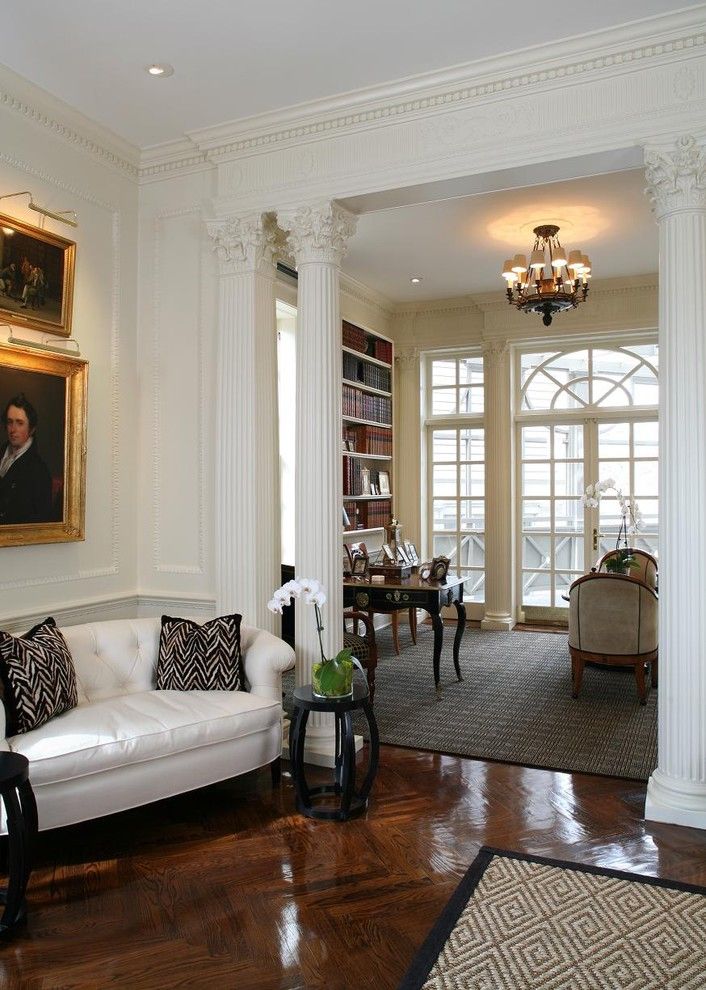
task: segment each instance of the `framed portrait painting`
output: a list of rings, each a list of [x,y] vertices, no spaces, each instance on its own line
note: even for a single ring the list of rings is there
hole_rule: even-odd
[[[75,255],[75,243],[52,233],[29,225],[4,215],[0,215],[0,320],[67,337],[71,335]]]
[[[52,354],[32,349],[0,345],[0,547],[84,540],[85,498],[87,362],[70,355]]]

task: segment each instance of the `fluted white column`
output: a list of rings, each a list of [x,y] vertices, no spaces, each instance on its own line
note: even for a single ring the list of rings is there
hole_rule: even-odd
[[[325,588],[329,599],[324,609],[323,650],[329,658],[342,648],[343,616],[341,541],[342,513],[341,424],[341,326],[339,296],[339,268],[348,240],[355,230],[355,217],[336,204],[328,202],[277,214],[280,226],[289,233],[289,241],[298,272],[296,377],[297,382],[295,480],[295,560],[297,576],[317,578]],[[296,685],[311,683],[311,665],[321,656],[312,607],[297,601],[296,624]],[[333,734],[333,719],[312,714],[307,731],[307,759],[314,761],[313,744],[318,735],[320,752],[333,751],[326,741]]]
[[[280,523],[276,327],[272,225],[259,215],[210,221],[208,227],[220,263],[217,363],[217,384],[215,401],[216,460],[215,471],[215,531],[216,597],[218,613],[241,612],[245,623],[278,633],[280,621],[265,605],[280,582]]]
[[[647,189],[659,223],[660,371],[660,546],[659,576],[660,614],[658,714],[658,767],[649,780],[645,814],[647,819],[706,828],[706,548],[706,146],[691,137],[682,137],[671,148],[655,147],[646,149]]]
[[[512,437],[511,354],[507,341],[496,341],[484,346],[485,416],[485,606],[481,627],[485,630],[511,630],[515,623],[514,592],[514,575]]]
[[[403,526],[402,535],[422,550],[423,541],[420,494],[423,489],[421,473],[422,469],[420,351],[418,347],[411,346],[395,349],[395,366],[396,370],[395,391],[397,396],[396,413],[395,471],[393,477],[393,487],[395,499],[395,514]]]

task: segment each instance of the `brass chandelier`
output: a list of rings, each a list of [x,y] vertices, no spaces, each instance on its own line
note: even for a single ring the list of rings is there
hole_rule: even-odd
[[[544,326],[551,326],[554,314],[576,307],[587,298],[591,267],[590,259],[579,250],[573,250],[567,255],[558,239],[559,227],[551,223],[534,227],[535,240],[528,266],[525,254],[518,254],[504,262],[502,276],[506,281],[508,303],[527,313],[542,313]]]

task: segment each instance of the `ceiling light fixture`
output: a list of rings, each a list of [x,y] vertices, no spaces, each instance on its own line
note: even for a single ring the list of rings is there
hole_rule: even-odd
[[[420,284],[422,281],[422,277],[418,276],[412,276],[409,281],[413,284]]]
[[[588,257],[578,250],[573,250],[567,254],[558,239],[559,227],[551,223],[534,227],[535,240],[528,266],[525,254],[516,254],[513,259],[507,259],[503,267],[502,276],[506,281],[508,303],[527,313],[542,313],[544,326],[551,326],[554,314],[576,307],[588,297],[588,280],[591,276],[591,263]]]
[[[151,75],[155,77],[166,77],[170,76],[174,73],[174,69],[169,63],[153,63],[146,67],[146,71]]]

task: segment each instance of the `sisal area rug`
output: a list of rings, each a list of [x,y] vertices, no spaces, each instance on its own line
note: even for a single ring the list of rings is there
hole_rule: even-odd
[[[631,874],[483,848],[466,874],[415,959],[398,990],[611,990],[702,990],[706,984],[706,889]]]
[[[389,628],[378,633],[379,654],[374,705],[381,739],[384,743],[538,767],[646,780],[657,764],[657,690],[650,690],[646,707],[639,704],[632,670],[586,668],[580,698],[572,700],[570,664],[566,634],[522,632],[484,632],[476,628],[465,629],[459,660],[464,681],[456,681],[451,650],[455,627],[445,627],[441,662],[442,700],[436,699],[432,670],[432,629],[419,625],[417,646],[413,646],[407,627],[400,625],[401,656],[395,657]]]

